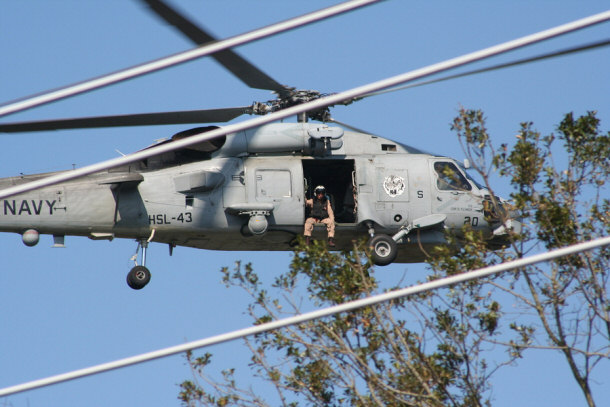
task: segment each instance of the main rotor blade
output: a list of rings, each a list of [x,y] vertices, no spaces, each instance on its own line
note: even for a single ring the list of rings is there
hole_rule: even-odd
[[[255,118],[169,143],[163,144],[122,157],[109,160],[74,170],[64,172],[27,183],[0,190],[0,198],[5,198],[9,196],[41,188],[74,179],[105,170],[138,161],[164,153],[181,149],[231,133],[245,130],[301,113],[335,104],[383,89],[389,88],[481,60],[584,28],[610,20],[610,11],[601,13],[546,30],[438,63],[366,85],[277,111],[268,115]]]
[[[382,0],[351,0],[333,6],[239,35],[191,50],[133,67],[107,75],[34,96],[10,103],[0,107],[0,117],[49,103],[69,97],[157,71],[237,46],[244,44],[315,22],[365,6]]]
[[[26,122],[4,123],[0,123],[0,132],[5,133],[10,133],[40,131],[68,129],[109,127],[136,126],[178,124],[226,122],[231,120],[243,114],[250,113],[252,108],[246,107],[200,110],[165,112],[122,115],[75,118]]]
[[[346,102],[351,103],[355,101],[370,97],[407,89],[418,87],[441,82],[493,71],[540,61],[582,52],[604,47],[610,46],[610,39],[606,39],[599,41],[583,45],[563,49],[530,57],[520,59],[509,62],[494,65],[478,69],[468,71],[433,79],[387,89],[371,93],[364,95],[359,98]]]
[[[330,117],[328,121],[329,122],[335,123],[348,129],[359,133],[374,135],[376,136],[376,134],[358,128]]]
[[[281,98],[290,96],[290,89],[280,84],[258,68],[232,50],[228,49],[211,55],[213,58],[248,86],[254,88],[271,90],[277,93]],[[161,0],[140,0],[147,4],[151,10],[168,23],[175,27],[197,45],[202,45],[217,41],[219,40],[202,28],[191,21]]]

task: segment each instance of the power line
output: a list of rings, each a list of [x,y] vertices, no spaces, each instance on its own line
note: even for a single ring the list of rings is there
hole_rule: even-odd
[[[25,110],[113,84],[181,64],[228,49],[309,24],[368,5],[372,4],[381,0],[351,0],[323,9],[229,38],[153,61],[69,86],[16,101],[0,107],[0,117]]]
[[[230,332],[207,338],[130,357],[74,371],[5,388],[0,390],[0,397],[14,394],[104,372],[174,355],[188,351],[222,343],[313,320],[385,302],[467,281],[478,279],[509,270],[514,269],[600,247],[610,245],[610,235],[594,240],[508,262],[421,284],[326,308],[287,318]]]
[[[134,162],[167,152],[177,150],[228,134],[256,127],[291,116],[340,103],[344,101],[360,97],[364,95],[443,72],[494,56],[592,26],[610,20],[610,11],[606,11],[568,23],[460,56],[375,82],[284,109],[273,113],[216,129],[169,143],[156,146],[125,156],[86,166],[75,170],[54,175],[19,185],[0,190],[0,199],[21,193],[41,188]],[[201,50],[209,48],[205,45]]]
[[[610,39],[606,39],[595,42],[563,49],[531,57],[520,59],[505,63],[498,64],[482,68],[459,73],[425,81],[418,82],[402,86],[395,87],[364,95],[360,98],[366,98],[392,92],[399,91],[422,86],[441,82],[479,74],[530,63],[572,54],[598,49],[604,47],[610,46]],[[338,124],[346,126],[342,122]]]

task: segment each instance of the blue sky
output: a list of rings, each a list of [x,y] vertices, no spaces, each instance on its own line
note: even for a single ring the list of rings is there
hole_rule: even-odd
[[[124,284],[137,243],[130,241],[96,242],[83,238],[66,238],[66,249],[51,249],[52,239],[45,235],[34,249],[23,246],[19,235],[3,233],[0,237],[0,388],[241,328],[250,323],[244,312],[246,301],[241,292],[228,290],[220,283],[220,268],[240,260],[251,263],[269,281],[288,268],[290,253],[214,252],[178,247],[170,258],[166,246],[151,244],[147,263],[154,275],[146,289],[135,293]],[[327,92],[338,92],[606,10],[607,1],[422,2],[394,0],[239,48],[240,53],[282,84]],[[605,49],[371,98],[332,111],[335,118],[354,126],[428,151],[463,159],[460,147],[449,127],[460,106],[484,110],[494,144],[513,143],[521,121],[531,121],[543,135],[552,132],[564,113],[597,110],[604,129],[610,129],[610,51]],[[191,48],[191,44],[134,1],[105,0],[5,1],[0,6],[0,103],[94,77]],[[267,91],[249,89],[211,60],[206,59],[11,116],[6,121],[238,106],[273,98]],[[51,171],[87,165],[139,149],[189,126],[164,126],[2,135],[0,176]],[[178,405],[176,384],[191,376],[183,358],[178,356],[13,396],[5,402],[13,406],[142,405]],[[560,361],[550,353],[531,354],[524,361],[495,375],[494,403],[499,406],[581,405],[585,402]],[[335,3],[331,1],[296,2],[274,1],[212,1],[176,0],[171,2],[221,38],[234,35]],[[493,59],[500,62],[608,38],[609,23]],[[427,270],[421,265],[394,264],[376,272],[389,285],[406,276],[404,285],[425,279]],[[211,348],[220,367],[246,366],[248,355],[240,341]],[[607,363],[598,367],[594,392],[601,406],[610,404],[610,368]],[[500,181],[496,189],[505,196],[510,192]]]

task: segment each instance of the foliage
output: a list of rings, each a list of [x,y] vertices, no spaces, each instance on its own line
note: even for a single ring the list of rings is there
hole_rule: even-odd
[[[490,369],[481,355],[481,345],[496,334],[499,304],[489,298],[482,298],[476,286],[466,290],[449,290],[445,293],[448,299],[434,295],[423,295],[411,300],[402,300],[375,306],[259,335],[246,342],[252,352],[251,367],[259,378],[272,384],[282,405],[353,406],[388,406],[397,405],[438,406],[480,406],[489,404],[488,380],[495,367]],[[227,285],[237,286],[245,290],[254,300],[248,311],[257,324],[300,313],[304,294],[313,306],[324,307],[369,296],[379,291],[371,263],[362,246],[356,244],[351,252],[330,253],[322,243],[309,246],[301,246],[294,256],[289,271],[277,278],[273,287],[279,294],[272,296],[262,285],[250,265],[237,264],[234,270],[223,269],[223,279]],[[187,405],[268,405],[254,391],[238,388],[233,370],[223,372],[223,381],[214,380],[206,373],[211,357],[207,354],[202,358],[187,357],[195,373],[195,381],[183,382],[180,398]]]
[[[491,255],[499,261],[522,256],[531,250],[552,249],[610,235],[610,205],[607,182],[610,174],[610,133],[602,134],[594,111],[576,119],[568,113],[557,127],[557,133],[544,137],[534,130],[532,123],[522,123],[515,146],[502,145],[499,152],[495,150],[485,128],[485,121],[481,112],[462,110],[453,127],[457,131],[465,151],[488,186],[492,168],[509,180],[514,189],[511,197],[515,212],[521,216],[524,226],[520,236],[513,235],[511,247]],[[610,270],[608,247],[559,259],[549,264],[523,269],[515,276],[493,281],[494,286],[513,296],[522,311],[514,321],[508,321],[510,328],[522,333],[526,347],[509,343],[511,350],[521,355],[525,348],[549,349],[561,352],[569,369],[581,390],[589,406],[595,406],[595,401],[590,386],[593,369],[600,363],[607,363],[610,352],[610,299],[608,291],[608,282]],[[456,273],[469,268],[468,244],[457,257],[440,260],[437,265],[438,270],[451,265]],[[530,326],[520,325],[519,321],[531,321]],[[562,150],[556,147],[557,142],[562,143]],[[480,239],[475,244],[483,244]]]
[[[212,372],[212,354],[197,357],[189,353],[186,358],[193,370],[193,379],[182,383],[180,398],[185,405],[306,406],[476,406],[491,405],[491,378],[498,369],[528,355],[533,350],[560,352],[590,407],[596,404],[590,386],[595,366],[607,362],[610,351],[610,299],[608,295],[609,252],[607,248],[578,254],[546,264],[440,290],[266,333],[245,340],[252,354],[250,369],[260,381],[275,390],[275,400],[267,400],[271,391],[240,387],[237,370],[227,369],[218,376]],[[430,256],[431,280],[520,257],[534,251],[553,249],[606,235],[610,233],[610,205],[606,186],[610,168],[610,136],[599,131],[599,122],[592,112],[576,119],[567,114],[555,133],[544,137],[534,130],[532,123],[522,123],[515,145],[493,147],[482,112],[462,109],[453,125],[467,156],[489,190],[490,202],[484,202],[486,219],[510,231],[508,245],[501,247],[477,228],[467,227],[456,236],[447,235],[450,244],[436,249]],[[233,270],[222,269],[225,285],[245,290],[253,300],[248,312],[256,324],[299,314],[312,307],[325,307],[365,297],[382,291],[364,247],[355,243],[351,252],[329,253],[323,243],[297,247],[289,270],[277,277],[272,287],[265,287],[250,265],[236,264]],[[491,187],[491,178],[500,176],[512,185],[511,204],[501,202]],[[512,230],[509,218],[520,217],[523,229]]]

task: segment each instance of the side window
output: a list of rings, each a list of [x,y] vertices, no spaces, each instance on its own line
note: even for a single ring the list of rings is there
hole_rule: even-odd
[[[465,177],[453,163],[449,162],[434,162],[434,169],[437,175],[437,186],[439,190],[450,191],[470,191],[472,187]]]

